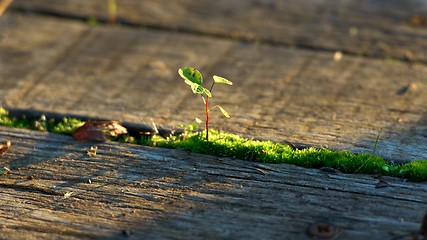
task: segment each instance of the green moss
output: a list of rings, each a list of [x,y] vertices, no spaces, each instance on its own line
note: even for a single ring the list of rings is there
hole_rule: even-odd
[[[10,126],[20,128],[32,129],[32,127],[30,123],[31,122],[26,119],[27,118],[17,119],[9,117],[9,115],[8,111],[0,107],[0,125],[6,126]]]
[[[406,178],[412,181],[427,181],[427,161],[423,160],[413,162],[401,165],[389,163],[381,157],[366,153],[356,154],[346,151],[334,151],[326,149],[310,148],[299,150],[284,144],[267,141],[250,140],[233,134],[219,132],[215,130],[210,130],[210,140],[206,142],[204,133],[190,133],[187,138],[183,139],[179,136],[172,136],[165,139],[159,136],[152,137],[150,144],[154,146],[186,149],[193,152],[198,153],[215,155],[268,163],[285,163],[310,168],[330,167],[345,173],[371,173],[378,171],[385,175],[392,175]]]
[[[333,168],[345,173],[371,173],[378,171],[385,175],[390,175],[405,178],[412,181],[427,181],[427,160],[421,160],[403,164],[392,164],[380,157],[375,155],[365,153],[359,154],[355,154],[348,151],[334,151],[327,149],[310,148],[302,149],[294,149],[288,145],[269,141],[264,141],[252,140],[233,134],[211,130],[209,133],[209,141],[204,140],[206,137],[204,132],[186,132],[178,136],[172,136],[165,138],[155,135],[150,138],[146,136],[136,139],[132,136],[126,135],[122,135],[113,139],[115,141],[161,147],[185,149],[197,153],[228,157],[267,163],[283,163],[292,164],[308,168],[315,168],[326,167]],[[47,130],[52,132],[71,135],[78,127],[82,126],[86,122],[73,118],[65,118],[59,122],[52,120],[44,120],[30,121],[24,118],[20,119],[10,118],[6,110],[0,108],[0,125],[18,127],[23,128]]]
[[[74,118],[63,118],[63,119],[61,122],[54,124],[50,127],[50,131],[56,133],[71,135],[76,129],[84,125],[85,122]]]
[[[413,161],[402,165],[395,169],[394,170],[393,174],[396,176],[406,178],[412,181],[426,181],[427,179],[427,160],[420,160],[416,161]]]

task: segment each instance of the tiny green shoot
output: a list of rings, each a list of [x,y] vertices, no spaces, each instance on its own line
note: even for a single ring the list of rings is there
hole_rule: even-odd
[[[209,121],[210,119],[209,112],[217,107],[226,118],[230,118],[230,116],[226,110],[222,106],[216,105],[210,109],[209,106],[209,98],[212,98],[212,89],[216,83],[221,84],[232,85],[233,83],[229,80],[225,78],[219,76],[213,75],[213,82],[210,88],[208,89],[202,86],[203,80],[202,74],[197,69],[190,67],[185,67],[178,70],[179,75],[184,79],[184,83],[190,86],[192,93],[200,95],[202,99],[205,106],[206,121],[205,122],[206,140],[209,141]]]
[[[182,138],[182,139],[186,139],[189,135],[190,134],[194,132],[198,129],[198,124],[203,123],[202,119],[196,118],[192,122],[186,125],[184,124],[180,124],[179,127],[181,127],[183,129],[183,133],[181,134]]]
[[[372,156],[376,156],[377,147],[381,133],[383,128],[381,127],[378,133],[374,144]],[[368,162],[370,159],[369,157],[355,172],[357,172],[363,167],[367,160]],[[389,170],[383,169],[387,171]]]

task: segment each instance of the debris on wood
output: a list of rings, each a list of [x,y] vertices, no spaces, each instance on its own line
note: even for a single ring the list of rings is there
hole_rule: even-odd
[[[338,61],[337,62],[341,60],[343,56],[343,53],[339,51],[336,51],[333,56],[334,61]]]
[[[0,154],[1,156],[5,155],[8,150],[10,149],[11,145],[11,141],[8,140],[5,145],[0,145]]]
[[[128,133],[126,128],[122,126],[119,122],[115,121],[89,121],[82,126],[77,129],[73,134],[74,139],[80,141],[95,141],[102,142],[107,141],[109,136],[114,137],[124,134]]]
[[[420,85],[415,82],[412,82],[408,84],[399,89],[396,93],[399,95],[403,95],[409,92],[416,92],[418,90],[419,86]]]
[[[14,0],[3,0],[1,1],[0,2],[0,16],[4,15],[3,14],[12,2]]]
[[[409,23],[410,25],[418,27],[427,26],[427,16],[425,15],[419,14],[415,14],[409,19]]]
[[[333,238],[340,232],[339,228],[335,225],[331,223],[330,223],[321,222],[311,223],[307,231],[309,235],[313,237],[313,238],[324,239],[328,239]]]
[[[3,175],[8,173],[12,170],[8,169],[10,168],[4,167],[1,169],[0,170],[0,175]]]
[[[88,149],[90,150],[87,150],[87,155],[90,157],[95,157],[97,154],[98,147],[96,146],[92,146]]]
[[[68,198],[75,192],[70,191],[72,192],[67,192],[63,195],[64,199]]]
[[[390,186],[389,185],[386,181],[382,180],[378,180],[380,181],[375,185],[375,188],[382,188]]]

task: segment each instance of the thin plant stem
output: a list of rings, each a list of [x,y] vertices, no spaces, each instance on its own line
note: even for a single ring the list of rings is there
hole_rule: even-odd
[[[374,144],[373,150],[373,154],[371,155],[375,156],[378,142],[379,142],[379,139],[383,128],[381,127],[377,135],[376,140]],[[357,169],[355,170],[355,174],[356,173],[364,166],[367,161],[371,159],[371,157],[369,157],[369,158],[365,160],[363,164]]]
[[[208,101],[209,97],[207,97],[205,101],[205,105],[206,117],[206,121],[205,125],[206,131],[206,141],[209,141],[209,114],[209,103]]]
[[[380,136],[381,133],[383,128],[381,127],[377,135],[375,143],[373,149],[373,155],[377,154],[376,153],[377,146]]]
[[[206,141],[209,141],[209,117],[210,119],[209,114],[209,104],[208,100],[209,98],[207,95],[206,99],[204,99],[205,104],[206,118],[205,126],[206,132]],[[213,82],[209,90],[212,93],[213,86],[215,85],[215,82]]]
[[[215,83],[215,82],[213,82],[209,90],[212,94],[213,85],[214,87]]]

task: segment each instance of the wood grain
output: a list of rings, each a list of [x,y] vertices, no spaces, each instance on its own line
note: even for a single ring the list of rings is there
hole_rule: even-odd
[[[91,117],[138,123],[151,126],[153,122],[159,126],[174,128],[197,117],[202,118],[203,112],[202,101],[190,91],[177,74],[177,68],[184,66],[193,66],[201,70],[209,84],[210,76],[215,74],[226,77],[236,83],[232,87],[219,86],[214,89],[212,104],[221,104],[231,115],[232,119],[225,119],[212,113],[212,127],[249,137],[279,141],[289,141],[297,145],[326,147],[337,150],[345,149],[357,152],[372,152],[378,133],[382,130],[376,153],[391,161],[402,162],[427,158],[427,113],[425,107],[427,92],[427,82],[425,76],[427,69],[424,65],[347,56],[338,61],[334,60],[332,53],[247,43],[164,31],[144,31],[139,29],[124,27],[89,26],[79,22],[38,16],[6,15],[2,23],[8,38],[0,47],[4,57],[0,64],[1,72],[0,76],[6,84],[2,89],[2,105],[14,109],[32,109],[42,113],[46,111],[64,114],[76,114]],[[28,20],[34,23],[30,28],[27,24]]]
[[[337,239],[389,239],[419,229],[426,207],[427,187],[426,183],[412,183],[394,178],[384,178],[391,186],[384,188],[374,188],[378,180],[369,175],[333,173],[281,164],[265,164],[189,153],[184,151],[111,143],[78,143],[68,136],[25,130],[0,127],[0,139],[12,140],[12,148],[1,160],[2,165],[10,168],[12,173],[0,176],[1,207],[0,216],[3,238],[18,238],[80,239],[99,238],[110,239],[139,238],[162,239],[166,238],[183,239],[209,238],[222,239],[257,239],[261,236],[265,239],[309,239],[306,230],[311,223],[319,221],[331,222],[342,230]],[[98,148],[96,156],[89,156],[86,151],[95,144]]]
[[[340,51],[350,54],[381,58],[395,58],[415,62],[427,62],[427,28],[422,25],[416,25],[410,24],[413,17],[418,15],[427,17],[427,6],[424,1],[416,0],[401,1],[397,0],[383,1],[379,2],[374,0],[352,1],[341,0],[337,1],[309,1],[289,0],[285,1],[265,0],[248,1],[244,0],[235,0],[231,2],[227,0],[212,1],[208,0],[201,0],[196,2],[189,0],[153,0],[145,1],[119,0],[118,5],[117,16],[118,20],[124,23],[168,30],[210,35],[215,37],[239,39],[244,41],[259,42],[276,45],[292,46],[323,51]],[[83,19],[94,17],[105,21],[108,17],[108,10],[107,1],[103,0],[82,1],[76,0],[57,1],[53,0],[35,0],[31,1],[15,0],[14,8]]]

